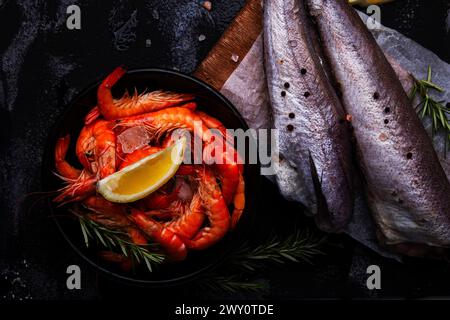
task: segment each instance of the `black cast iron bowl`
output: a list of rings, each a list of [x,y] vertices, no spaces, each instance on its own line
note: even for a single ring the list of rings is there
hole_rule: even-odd
[[[96,269],[108,276],[120,281],[135,285],[152,286],[164,286],[177,285],[192,280],[222,263],[226,260],[230,252],[248,239],[255,220],[255,201],[260,183],[259,164],[245,164],[244,176],[246,184],[246,206],[241,220],[235,230],[229,233],[219,242],[208,249],[196,252],[192,250],[185,261],[172,264],[162,264],[150,272],[143,266],[135,268],[133,272],[125,272],[116,266],[108,263],[99,258],[98,253],[102,246],[92,241],[93,245],[86,249],[79,223],[66,206],[58,207],[49,200],[49,207],[56,223],[63,236],[78,254]],[[248,129],[246,123],[232,104],[216,90],[198,79],[178,72],[160,69],[140,69],[128,71],[113,89],[114,96],[121,96],[127,88],[131,93],[136,86],[138,92],[161,89],[179,92],[194,93],[197,97],[198,109],[204,111],[220,120],[228,129]],[[92,107],[96,105],[96,91],[100,82],[90,86],[71,102],[55,125],[50,133],[43,160],[43,190],[48,191],[55,191],[63,186],[62,181],[56,177],[53,156],[55,143],[58,137],[68,134],[72,137],[70,147],[67,158],[70,163],[81,168],[74,151],[76,139],[83,125],[84,117]]]

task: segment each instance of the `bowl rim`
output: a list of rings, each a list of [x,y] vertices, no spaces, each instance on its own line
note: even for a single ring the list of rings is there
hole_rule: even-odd
[[[231,249],[229,247],[221,257],[191,273],[173,278],[160,280],[153,280],[139,279],[123,275],[108,269],[97,263],[87,255],[73,242],[65,231],[58,218],[53,214],[54,208],[50,199],[47,199],[47,203],[52,213],[53,220],[65,240],[82,259],[87,262],[90,267],[101,272],[107,277],[111,279],[125,284],[143,287],[166,287],[182,285],[198,278],[200,274],[212,269],[217,266],[225,259],[226,255]],[[204,88],[230,110],[240,123],[242,129],[246,130],[250,128],[242,116],[231,102],[217,90],[210,85],[192,75],[186,74],[175,70],[160,68],[136,68],[134,69],[128,69],[125,75],[145,73],[158,73],[170,75],[177,77],[183,78]],[[48,173],[47,161],[52,151],[48,142],[53,140],[57,134],[58,124],[65,118],[70,111],[72,105],[86,95],[100,84],[102,80],[97,79],[83,89],[72,98],[64,105],[64,109],[51,127],[47,136],[47,141],[43,156],[41,178],[41,189],[44,188],[44,182]],[[260,178],[258,174],[257,182],[255,186],[257,190],[260,185]],[[259,162],[255,165],[259,167]]]

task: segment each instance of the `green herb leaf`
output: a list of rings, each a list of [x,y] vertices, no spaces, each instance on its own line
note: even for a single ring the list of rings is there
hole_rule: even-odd
[[[152,265],[160,264],[164,261],[165,257],[163,254],[156,252],[150,252],[148,248],[154,248],[150,246],[142,246],[131,242],[127,234],[118,230],[108,228],[90,219],[85,215],[80,214],[73,210],[71,210],[78,218],[86,247],[89,247],[89,238],[99,240],[100,244],[112,251],[119,251],[125,256],[130,258],[138,263],[145,262],[147,268],[151,273],[153,269]]]
[[[256,269],[260,275],[269,265],[283,265],[288,262],[293,263],[302,263],[300,262],[312,263],[312,258],[317,255],[323,254],[320,249],[326,238],[315,236],[307,231],[296,230],[294,233],[284,238],[277,235],[268,238],[266,242],[255,247],[248,242],[243,243],[239,248],[229,255],[226,263],[220,268],[215,271],[208,274],[200,281],[199,285],[218,291],[233,293],[245,291],[258,292],[264,292],[267,288],[256,282],[245,278],[254,276]],[[231,275],[226,275],[232,273]]]
[[[420,80],[414,79],[414,84],[409,96],[412,101],[418,96],[420,100],[417,108],[421,118],[429,117],[432,122],[432,135],[444,131],[446,135],[445,143],[447,143],[447,139],[450,139],[448,132],[450,128],[450,123],[447,117],[447,114],[450,110],[444,105],[445,101],[436,101],[429,95],[429,90],[434,90],[438,92],[444,92],[444,89],[432,82],[432,71],[431,67],[428,67],[427,72],[427,80]],[[445,154],[447,150],[445,147]]]
[[[86,247],[89,247],[89,239],[87,233],[86,228],[83,221],[80,218],[79,222],[80,220],[80,225],[82,232],[84,240]]]

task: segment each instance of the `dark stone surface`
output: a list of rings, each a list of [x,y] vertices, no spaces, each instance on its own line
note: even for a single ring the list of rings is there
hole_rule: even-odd
[[[48,195],[39,194],[41,161],[48,133],[68,102],[86,86],[101,78],[116,66],[124,63],[130,68],[157,66],[191,72],[215,43],[244,2],[243,0],[213,1],[213,11],[207,12],[197,0],[139,1],[24,0],[4,1],[0,2],[1,57],[0,72],[1,151],[0,166],[1,195],[0,202],[0,299],[79,299],[153,297],[173,299],[191,297],[212,298],[216,295],[197,289],[194,285],[156,290],[130,287],[106,279],[84,263],[63,240],[40,199]],[[403,264],[381,258],[344,236],[333,236],[326,250],[327,254],[316,259],[313,265],[288,265],[285,269],[275,268],[265,280],[271,290],[264,297],[287,299],[317,297],[413,297],[450,295],[450,281],[449,264],[442,262],[410,259]],[[414,39],[449,61],[448,27],[445,23],[449,6],[447,1],[404,0],[384,6],[382,10],[382,23],[394,28]],[[273,186],[265,182],[261,197],[264,201],[259,228],[264,231],[271,229],[286,233],[292,222],[311,224],[298,216],[298,205],[281,200]],[[365,288],[365,268],[371,264],[379,264],[383,273],[383,291],[371,292]],[[66,267],[70,264],[78,264],[83,271],[82,291],[68,291],[65,286]],[[81,7],[82,21],[81,30],[70,31],[66,27],[66,7],[75,3]],[[198,38],[202,33],[207,38],[200,42]],[[237,294],[235,298],[248,297]]]

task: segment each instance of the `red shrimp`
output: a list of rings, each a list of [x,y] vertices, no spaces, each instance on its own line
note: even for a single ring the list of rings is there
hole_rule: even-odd
[[[208,218],[209,225],[200,230],[192,239],[185,239],[185,243],[189,249],[200,250],[207,248],[218,242],[228,231],[230,227],[230,217],[228,209],[214,175],[211,170],[206,167],[197,171],[199,178],[199,192],[205,212]]]
[[[189,94],[183,94],[165,91],[160,91],[146,92],[139,94],[135,91],[134,95],[130,96],[127,91],[121,99],[114,99],[111,92],[111,89],[127,71],[122,67],[118,67],[110,74],[106,77],[100,85],[97,91],[98,106],[91,111],[86,118],[86,122],[91,122],[101,114],[106,119],[110,120],[122,118],[141,114],[159,110],[184,103],[193,100],[196,96]],[[184,106],[193,110],[197,107],[195,103],[191,103]]]

